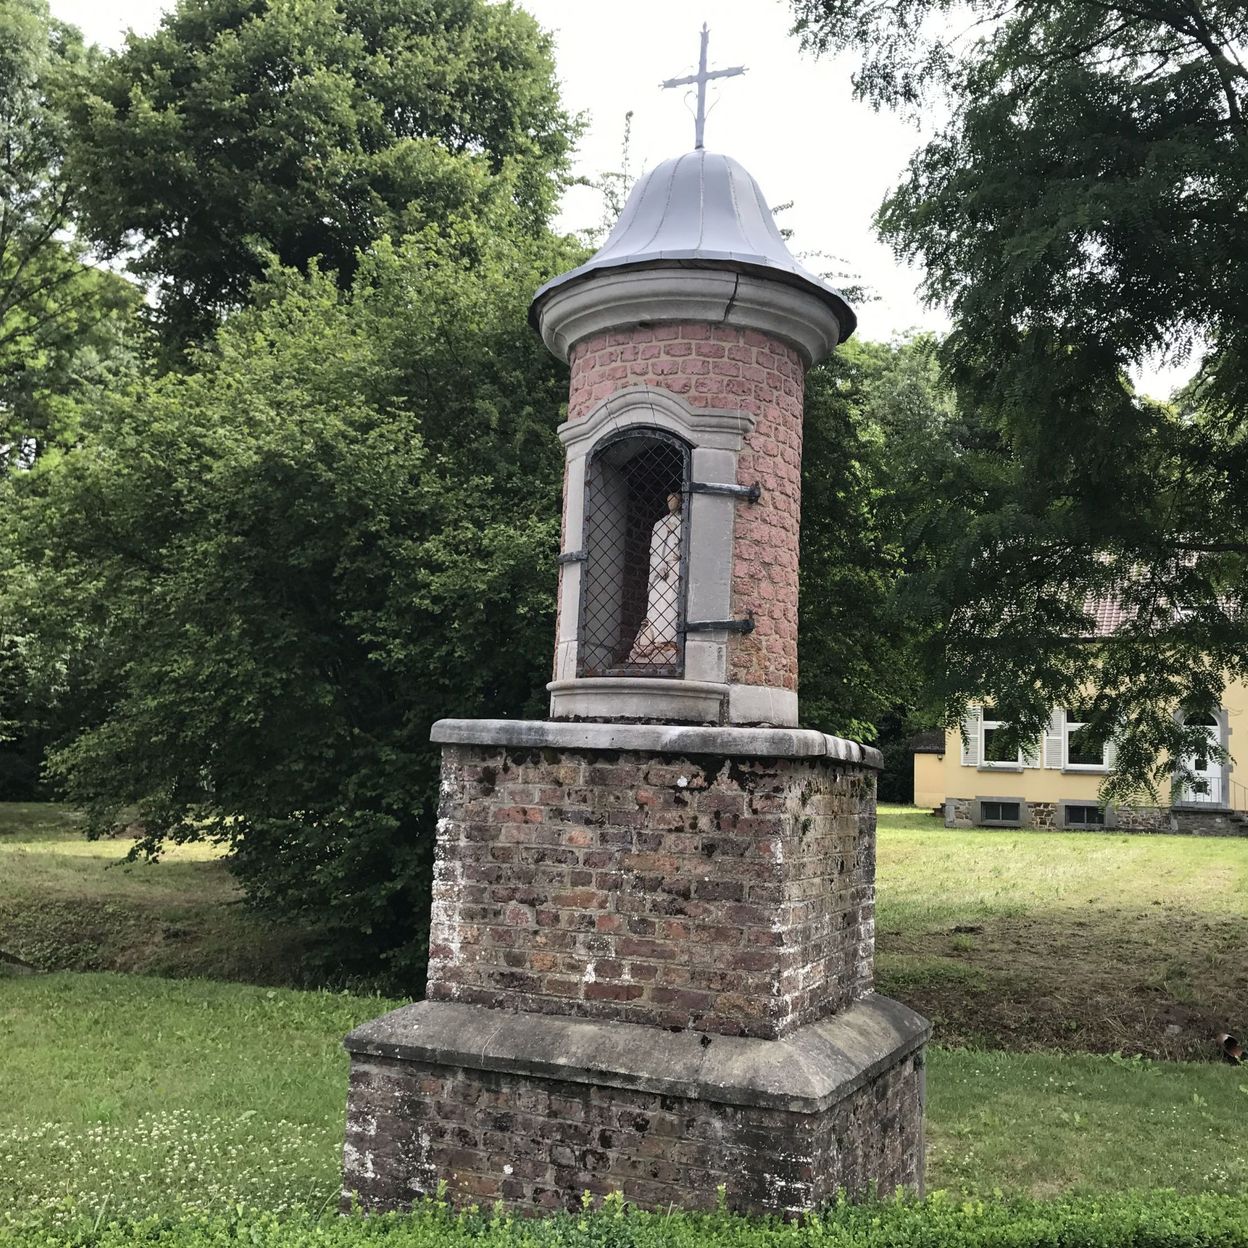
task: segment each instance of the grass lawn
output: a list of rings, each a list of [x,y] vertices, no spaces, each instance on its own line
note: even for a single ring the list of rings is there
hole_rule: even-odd
[[[193,975],[270,984],[296,982],[301,949],[297,936],[262,922],[242,909],[236,886],[220,860],[220,849],[210,845],[171,846],[159,863],[123,862],[132,842],[122,839],[85,840],[76,817],[68,808],[51,804],[0,803],[0,974],[5,970],[4,954],[45,970],[115,970],[176,976]]]
[[[193,1209],[223,1210],[240,1202],[276,1211],[322,1208],[336,1199],[345,1097],[346,1060],[339,1043],[346,1030],[392,1005],[377,998],[123,975],[65,973],[0,980],[0,1031],[6,1056],[0,1067],[0,1168],[9,1210],[69,1217],[72,1208],[143,1214]],[[1062,1191],[1110,1192],[1160,1186],[1186,1191],[1248,1192],[1248,1151],[1241,1145],[1248,1102],[1248,1077],[1226,1066],[1129,1061],[1099,1057],[936,1050],[929,1061],[929,1185],[988,1195],[996,1188],[1046,1195]]]
[[[877,979],[880,990],[913,1004],[935,1021],[937,1040],[944,1046],[1133,1054],[1179,1060],[1212,1058],[1215,1033],[1248,1033],[1248,839],[948,829],[915,808],[883,806],[880,810],[877,894]],[[122,863],[129,841],[85,841],[71,812],[58,806],[0,804],[0,950],[46,970],[115,970],[290,986],[299,983],[299,939],[248,914],[214,846],[171,847],[160,863]]]
[[[957,1191],[1102,1192],[1151,1187],[1248,1192],[1248,1071],[1217,1063],[1140,1060],[1131,1054],[1209,1057],[1218,1026],[1248,1024],[1248,974],[1243,918],[1248,909],[1248,841],[943,829],[920,811],[887,807],[881,811],[878,886],[878,985],[935,1018],[938,1042],[929,1063],[928,1184]],[[129,846],[123,841],[86,842],[61,807],[0,806],[0,948],[57,974],[0,976],[0,1207],[67,1217],[70,1206],[140,1214],[246,1203],[274,1210],[318,1209],[336,1199],[347,1067],[338,1042],[353,1025],[389,1007],[377,998],[271,987],[295,977],[298,942],[247,915],[216,852],[209,847],[176,848],[159,864],[116,865]]]
[[[952,830],[915,808],[886,806],[880,809],[877,890],[877,982],[881,991],[907,1001],[933,1019],[940,1043],[1020,1050],[1056,1049],[1186,1059],[1209,1059],[1219,1030],[1243,1036],[1248,1021],[1248,839],[1040,832],[996,829]]]

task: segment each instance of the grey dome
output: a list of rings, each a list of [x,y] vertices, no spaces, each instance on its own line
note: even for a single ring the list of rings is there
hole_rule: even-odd
[[[597,253],[584,264],[547,282],[534,296],[529,319],[537,328],[542,302],[552,292],[571,283],[589,280],[600,270],[669,265],[748,272],[801,287],[828,304],[840,324],[840,341],[850,337],[856,326],[856,315],[843,296],[824,280],[807,271],[790,253],[757,182],[739,162],[725,155],[698,150],[662,162],[636,183],[613,230]]]

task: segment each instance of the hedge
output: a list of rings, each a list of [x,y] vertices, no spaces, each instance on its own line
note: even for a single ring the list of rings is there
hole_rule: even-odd
[[[795,1222],[751,1219],[730,1214],[646,1213],[625,1207],[620,1199],[608,1197],[602,1209],[530,1220],[478,1211],[457,1214],[435,1201],[404,1215],[289,1217],[239,1210],[232,1215],[108,1222],[103,1214],[56,1227],[42,1222],[0,1224],[0,1248],[290,1248],[578,1248],[1248,1248],[1248,1196],[1154,1194],[1052,1200],[964,1201],[940,1192],[923,1201],[902,1198],[859,1205],[840,1204]]]

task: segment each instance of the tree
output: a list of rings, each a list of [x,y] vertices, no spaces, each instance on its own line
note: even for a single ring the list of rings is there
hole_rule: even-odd
[[[108,255],[129,257],[132,272],[156,285],[168,332],[177,343],[204,337],[222,312],[243,305],[268,256],[304,272],[313,259],[349,287],[359,253],[384,233],[398,236],[505,201],[517,207],[512,226],[532,234],[542,229],[558,197],[575,128],[559,104],[550,40],[522,10],[472,0],[182,0],[149,37],[130,37],[123,50],[103,60],[70,106],[75,125],[69,157],[92,237]]]
[[[941,542],[923,520],[933,463],[956,456],[957,424],[951,398],[939,375],[936,339],[923,335],[891,345],[851,340],[807,377],[803,457],[800,661],[803,722],[822,730],[879,745],[886,759],[879,793],[888,800],[909,800],[911,776],[907,742],[914,729],[931,724],[940,711],[927,701],[921,657],[930,627],[906,608],[900,591]]]
[[[991,699],[1024,737],[1041,731],[1050,706],[1079,702],[1090,688],[1093,732],[1120,735],[1119,772],[1107,792],[1118,797],[1167,781],[1169,765],[1197,743],[1174,718],[1176,708],[1204,711],[1218,703],[1225,680],[1248,675],[1248,316],[1242,293],[1248,284],[1248,73],[1244,58],[1248,13],[1242,4],[1204,0],[970,2],[971,31],[951,36],[950,0],[796,0],[799,31],[814,50],[854,47],[863,55],[857,89],[878,104],[915,107],[941,88],[952,102],[951,121],[911,159],[907,175],[879,212],[880,229],[902,255],[925,266],[927,296],[950,307],[955,326],[941,353],[976,448],[937,477],[948,555],[917,586],[940,648],[930,656],[951,723],[971,699]],[[1133,392],[1127,375],[1158,353],[1199,355],[1198,379],[1174,404],[1159,404]],[[1126,619],[1111,637],[1095,636],[1088,607],[1106,596],[1121,601]]]
[[[801,563],[801,657],[803,718],[816,728],[861,740],[875,740],[884,717],[914,704],[918,691],[912,631],[896,608],[897,585],[907,566],[907,498],[923,458],[938,450],[946,401],[936,368],[934,339],[923,337],[893,345],[852,340],[807,376],[803,445],[803,505]]]
[[[82,386],[97,380],[110,369],[137,302],[135,291],[119,276],[90,266],[74,236],[74,197],[63,167],[66,124],[54,98],[87,69],[90,60],[75,29],[50,19],[44,0],[4,0],[0,5],[0,474],[35,457],[71,425],[73,404]]]
[[[12,482],[1,516],[2,597],[25,637],[40,693],[71,716],[50,763],[68,798],[86,807],[96,832],[137,817],[152,853],[165,842],[211,837],[226,842],[250,900],[318,933],[335,968],[419,988],[439,759],[428,740],[431,721],[445,715],[512,715],[535,710],[550,662],[562,457],[553,426],[567,380],[524,320],[528,299],[546,276],[576,261],[501,221],[454,221],[398,245],[376,244],[344,294],[327,274],[276,269],[258,292],[259,306],[233,316],[188,374],[170,373],[102,405],[76,448]]]

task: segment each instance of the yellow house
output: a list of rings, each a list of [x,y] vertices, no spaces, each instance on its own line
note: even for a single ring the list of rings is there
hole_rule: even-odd
[[[1236,682],[1225,689],[1222,706],[1215,714],[1191,721],[1206,727],[1210,741],[1228,751],[1224,762],[1214,752],[1186,759],[1193,781],[1174,793],[1169,806],[1099,806],[1099,788],[1113,764],[1113,745],[1088,742],[1072,709],[1055,708],[1046,734],[1032,746],[1007,757],[998,735],[1004,725],[993,718],[992,708],[973,707],[962,730],[945,731],[943,754],[914,742],[915,805],[943,808],[946,826],[1035,827],[1086,830],[1104,828],[1248,836],[1248,685]],[[1242,756],[1245,768],[1236,770]]]

